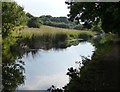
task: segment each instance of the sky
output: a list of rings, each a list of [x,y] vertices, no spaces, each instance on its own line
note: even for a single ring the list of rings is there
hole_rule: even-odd
[[[65,4],[65,0],[15,0],[19,5],[23,6],[25,11],[30,13],[35,16],[38,17],[42,15],[50,15],[54,17],[66,16],[66,18],[68,13],[69,15],[69,9],[67,9],[67,5]]]

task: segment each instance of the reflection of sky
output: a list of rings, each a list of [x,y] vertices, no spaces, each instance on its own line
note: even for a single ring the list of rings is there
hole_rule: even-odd
[[[40,90],[44,90],[48,88],[52,85],[54,85],[58,87],[62,87],[63,86],[67,83],[69,78],[68,77],[66,74],[67,73],[67,69],[71,67],[76,67],[75,61],[79,61],[81,60],[80,55],[83,56],[91,56],[94,50],[94,48],[90,43],[86,42],[81,42],[79,45],[75,46],[67,47],[69,48],[59,51],[61,50],[54,50],[52,49],[47,51],[41,50],[40,50],[33,58],[31,53],[28,54],[28,56],[24,56],[23,59],[25,62],[26,76],[25,85],[19,88],[22,89],[33,90],[37,89]]]

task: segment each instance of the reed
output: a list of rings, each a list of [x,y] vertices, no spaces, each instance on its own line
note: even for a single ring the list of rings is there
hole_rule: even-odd
[[[20,35],[24,38],[29,38],[36,37],[34,38],[38,37],[42,37],[43,38],[44,36],[45,39],[49,38],[56,39],[54,38],[58,39],[62,39],[63,41],[63,38],[68,40],[69,39],[74,39],[81,38],[85,39],[94,35],[96,33],[94,32],[85,30],[83,31],[84,30],[80,31],[72,29],[66,29],[62,28],[52,27],[43,25],[39,28],[26,28],[20,31],[19,32],[19,37]]]

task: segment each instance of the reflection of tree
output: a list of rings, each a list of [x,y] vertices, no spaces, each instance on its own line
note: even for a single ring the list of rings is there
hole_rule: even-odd
[[[70,75],[68,76],[72,79],[70,80],[77,78],[78,78],[79,74],[78,76],[79,72],[78,73],[77,69],[73,69],[73,67],[69,68],[68,69],[69,72],[67,72],[67,75]]]
[[[3,87],[4,85],[3,91],[6,90],[12,91],[16,89],[19,85],[24,83],[24,74],[23,76],[24,66],[23,68],[22,64],[18,63],[20,64],[16,64],[16,62],[12,63],[3,63],[3,68],[2,66],[3,73],[2,71],[3,79],[2,83],[3,81]],[[12,61],[7,61],[10,62]]]
[[[8,91],[15,90],[19,86],[24,83],[24,66],[23,68],[24,62],[19,60],[18,59],[22,57],[22,55],[26,53],[27,55],[30,51],[31,52],[33,56],[38,52],[38,50],[42,48],[42,49],[47,50],[51,49],[52,48],[61,49],[61,48],[63,49],[67,47],[66,44],[67,43],[61,43],[63,42],[59,41],[55,43],[54,44],[49,42],[50,41],[39,41],[41,40],[37,38],[35,39],[36,38],[28,39],[14,39],[10,36],[11,37],[8,37],[4,39],[3,40],[2,53],[3,51],[2,55],[3,54],[2,56],[3,60],[2,64],[3,64],[2,68],[3,72],[2,71],[3,77],[3,81],[2,79],[3,85],[3,91],[6,90],[10,90]]]
[[[23,68],[24,62],[20,60],[16,60],[19,56],[20,58],[19,44],[9,44],[9,43],[8,41],[4,41],[3,44],[2,50],[3,49],[2,61],[3,59],[2,64],[2,70],[3,80],[2,78],[3,87],[2,91],[9,91],[9,92],[13,91],[19,86],[24,83],[24,77],[25,79],[24,72],[24,66]],[[11,40],[12,42],[14,41],[12,40]],[[5,48],[7,49],[4,49]],[[22,56],[22,53],[21,54]]]
[[[49,92],[63,92],[63,90],[59,88],[56,88],[53,84],[51,87],[46,90]]]

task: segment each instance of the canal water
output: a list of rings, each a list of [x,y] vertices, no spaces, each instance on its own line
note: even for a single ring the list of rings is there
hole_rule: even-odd
[[[52,86],[53,85],[54,85],[59,88],[60,88],[66,85],[69,81],[69,76],[65,74],[68,72],[68,68],[73,67],[78,69],[79,65],[78,63],[74,63],[81,61],[81,56],[82,56],[86,57],[91,58],[92,55],[95,48],[91,43],[87,42],[80,42],[79,44],[75,46],[73,45],[64,49],[53,49],[46,50],[40,49],[34,54],[31,52],[27,53],[29,54],[24,54],[21,60],[25,62],[25,83],[21,85],[18,89],[19,90],[46,90]]]

